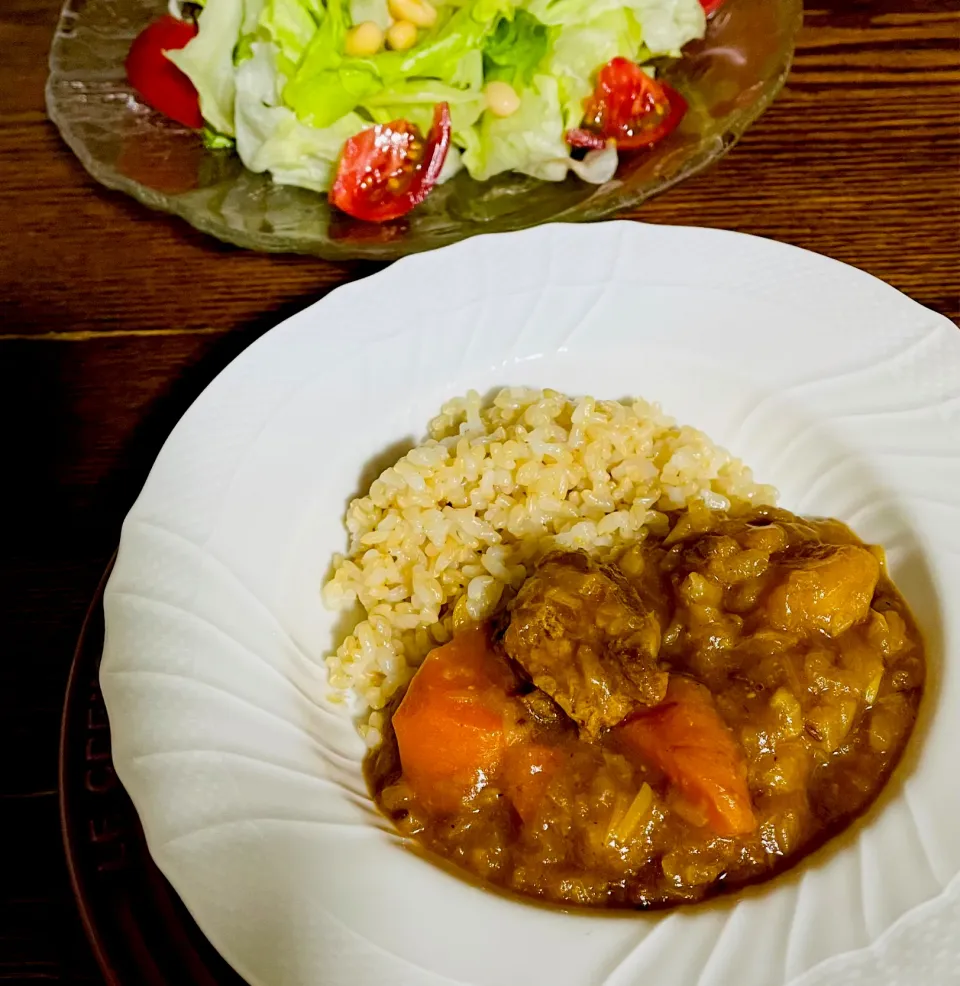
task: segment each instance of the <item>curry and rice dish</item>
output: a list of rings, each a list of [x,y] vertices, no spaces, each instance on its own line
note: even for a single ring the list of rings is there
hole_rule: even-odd
[[[325,589],[327,603],[344,609],[359,600],[367,614],[329,661],[331,684],[355,702],[370,749],[367,771],[377,804],[401,832],[484,882],[540,900],[598,907],[662,907],[692,901],[779,873],[836,833],[875,799],[903,751],[916,717],[926,671],[922,641],[906,604],[886,573],[882,549],[864,544],[839,520],[803,519],[773,505],[775,490],[755,483],[748,469],[693,429],[678,427],[650,404],[575,400],[550,391],[504,390],[485,408],[474,394],[445,406],[427,441],[385,472],[347,514],[352,543]]]

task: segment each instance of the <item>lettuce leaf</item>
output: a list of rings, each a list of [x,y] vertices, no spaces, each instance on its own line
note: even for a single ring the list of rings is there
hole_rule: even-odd
[[[485,81],[502,80],[512,85],[529,84],[546,53],[549,45],[547,28],[526,10],[520,9],[510,18],[504,17],[499,20],[491,35],[487,38],[483,48],[483,66]]]
[[[550,75],[536,75],[529,87],[520,92],[520,108],[511,116],[502,119],[485,112],[478,126],[456,135],[465,146],[464,163],[473,179],[484,180],[502,172],[511,170],[547,180],[562,180],[566,173],[570,150],[564,139],[565,131],[557,80]]]
[[[313,127],[324,128],[330,126],[343,116],[352,112],[368,98],[383,88],[380,78],[367,66],[354,59],[345,59],[339,67],[325,70],[304,78],[298,76],[284,88],[283,101],[293,110],[302,122]]]
[[[215,130],[230,136],[234,136],[235,69],[233,55],[240,34],[244,16],[244,0],[207,0],[198,18],[198,33],[184,48],[167,52],[167,57],[187,75],[198,91],[202,116]]]
[[[461,64],[465,59],[476,64],[475,53],[483,48],[486,39],[502,16],[513,14],[515,3],[511,0],[475,0],[475,2],[456,9],[446,22],[429,34],[418,44],[407,52],[385,52],[368,60],[388,84],[411,78],[432,78],[451,84],[464,74]]]
[[[513,13],[513,0],[479,0],[457,9],[436,29],[428,33],[418,45],[406,52],[387,51],[368,58],[354,58],[341,55],[347,22],[342,0],[329,0],[327,15],[310,44],[294,76],[284,89],[283,99],[302,122],[319,127],[329,127],[342,115],[362,107],[378,109],[371,117],[379,121],[395,106],[425,103],[427,96],[417,98],[415,94],[430,84],[434,92],[443,91],[450,98],[452,115],[457,113],[457,105],[476,102],[473,97],[461,101],[452,90],[479,90],[483,82],[481,50],[485,39],[505,12]],[[432,106],[428,115],[424,110],[410,117],[413,122],[432,117]]]
[[[541,22],[547,25],[559,27],[571,26],[589,21],[604,13],[631,5],[631,0],[528,0],[524,7]],[[659,0],[664,3],[676,2],[676,0]]]
[[[258,22],[256,35],[258,39],[273,41],[278,50],[278,68],[284,76],[292,77],[305,51],[318,28],[319,19],[324,15],[322,6],[315,10],[307,0],[265,0]]]
[[[317,30],[310,41],[293,76],[283,89],[283,102],[293,110],[300,121],[311,126],[323,129],[332,125],[343,116],[352,112],[365,99],[382,88],[382,82],[371,59],[350,58],[342,54],[348,25],[347,11],[343,0],[327,0],[326,13]]]
[[[619,56],[636,60],[642,47],[640,26],[630,11],[622,8],[604,13],[588,22],[557,29],[551,52],[544,69],[558,80],[565,130],[579,125],[582,121],[584,101],[594,89],[597,70],[613,58]]]
[[[343,0],[327,0],[324,13],[319,26],[306,48],[295,75],[288,84],[287,88],[312,76],[337,68],[344,60],[343,50],[348,24],[347,14]]]
[[[350,6],[349,10],[351,23],[355,25],[371,21],[376,24],[384,31],[392,24],[392,18],[388,10],[387,0],[350,0]]]
[[[205,148],[209,150],[218,150],[231,149],[235,147],[235,142],[234,138],[218,132],[206,124],[201,132],[201,139]]]
[[[376,123],[386,123],[396,119],[406,119],[418,126],[423,134],[427,134],[432,124],[436,103],[447,102],[450,108],[451,128],[454,133],[470,127],[476,123],[485,108],[484,95],[478,90],[463,90],[438,81],[413,79],[381,90],[361,104],[360,108],[369,114]]]
[[[290,109],[281,104],[282,79],[277,69],[277,51],[271,43],[253,43],[251,56],[238,67],[236,77],[236,111],[237,151],[245,166],[255,172],[271,171],[275,183],[296,185],[324,193],[330,187],[344,142],[369,124],[357,114],[345,114],[330,127],[319,128],[303,125]]]
[[[700,0],[530,0],[526,5],[527,10],[544,24],[565,28],[587,23],[613,11],[630,11],[643,29],[643,41],[654,55],[679,55],[681,48],[689,41],[703,36],[705,29],[705,17]]]
[[[682,47],[690,41],[705,36],[706,19],[700,0],[628,0],[628,6],[642,27],[644,43],[654,56],[680,56]]]

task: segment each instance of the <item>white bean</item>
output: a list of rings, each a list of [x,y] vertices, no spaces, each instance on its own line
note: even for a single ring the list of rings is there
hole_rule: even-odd
[[[383,45],[384,33],[375,22],[367,21],[356,26],[347,33],[345,41],[345,51],[348,56],[357,57],[368,57],[377,53]]]
[[[389,47],[394,50],[401,51],[411,48],[417,42],[417,27],[411,20],[398,20],[387,29],[386,38]]]
[[[388,9],[395,21],[408,21],[417,27],[429,28],[435,24],[437,19],[437,9],[426,0],[388,0]]]
[[[487,108],[493,115],[503,118],[511,116],[519,109],[521,100],[515,89],[508,83],[501,81],[492,81],[485,86],[484,93]]]

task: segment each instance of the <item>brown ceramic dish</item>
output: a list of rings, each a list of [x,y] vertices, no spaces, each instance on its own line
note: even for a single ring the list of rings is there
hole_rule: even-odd
[[[245,986],[244,982],[220,957],[203,936],[179,899],[149,857],[137,816],[112,767],[109,727],[97,679],[103,640],[102,594],[105,575],[86,617],[71,668],[62,721],[59,770],[61,821],[66,859],[80,915],[101,972],[109,986]]]

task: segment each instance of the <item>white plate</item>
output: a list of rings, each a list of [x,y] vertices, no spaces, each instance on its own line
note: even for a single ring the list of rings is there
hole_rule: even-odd
[[[784,983],[954,983],[960,961],[960,789],[956,773],[960,711],[960,334],[951,323],[860,271],[788,246],[727,232],[613,223],[583,227],[557,225],[470,241],[400,262],[373,277],[340,289],[264,336],[228,367],[186,414],[169,439],[124,527],[119,557],[105,596],[106,636],[101,681],[111,720],[116,768],[141,816],[151,853],[212,942],[253,986],[438,986],[442,984],[588,986],[779,986]],[[837,516],[887,547],[892,570],[927,636],[931,675],[920,724],[904,765],[869,818],[790,875],[736,898],[662,915],[560,913],[479,890],[408,851],[373,809],[360,774],[362,745],[349,721],[325,702],[323,662],[333,624],[318,595],[332,553],[345,545],[341,515],[369,459],[420,433],[445,397],[504,384],[529,384],[609,397],[642,394],[739,454],[797,511]]]

